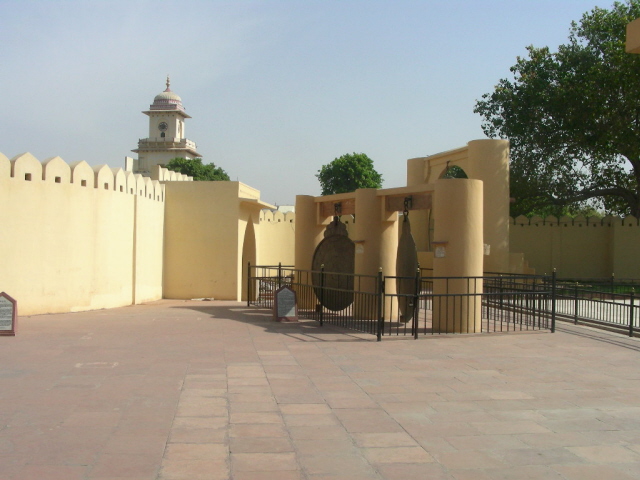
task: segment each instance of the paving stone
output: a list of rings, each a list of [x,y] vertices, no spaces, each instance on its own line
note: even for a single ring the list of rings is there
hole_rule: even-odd
[[[271,322],[271,312],[248,308],[236,302],[197,302],[164,300],[120,309],[21,318],[19,335],[0,340],[0,418],[0,480],[60,479],[107,480],[276,480],[548,479],[640,479],[640,382],[637,374],[640,340],[607,333],[564,324],[556,334],[436,336],[412,340],[375,338],[305,321],[290,326]]]

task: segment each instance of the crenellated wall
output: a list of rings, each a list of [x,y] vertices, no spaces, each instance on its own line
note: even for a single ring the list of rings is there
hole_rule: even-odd
[[[274,207],[260,201],[258,190],[238,182],[193,182],[193,178],[156,166],[149,177],[105,165],[92,167],[84,161],[68,164],[58,156],[41,161],[27,152],[10,159],[0,153],[0,289],[18,300],[21,315],[75,311],[114,307],[166,298],[211,297],[238,300],[243,296],[245,258],[252,262],[293,264],[294,214],[265,211]]]
[[[534,268],[537,273],[550,273],[555,267],[559,277],[596,278],[610,277],[613,273],[617,279],[631,278],[640,278],[640,223],[634,216],[623,218],[608,216],[603,218],[565,217],[556,218],[552,216],[546,218],[521,216],[514,219],[510,217],[510,243],[512,251],[523,252],[530,267]]]
[[[265,265],[277,265],[280,261],[284,265],[295,265],[295,221],[296,215],[293,211],[284,213],[277,210],[261,210],[259,220],[259,228],[257,232],[258,248],[257,256],[260,260],[260,264]]]
[[[41,162],[28,152],[9,159],[0,152],[0,288],[19,300],[20,315],[108,308],[162,298],[162,261],[164,217],[165,187],[157,181],[104,165],[92,167],[83,161],[69,164],[59,157],[49,158]]]

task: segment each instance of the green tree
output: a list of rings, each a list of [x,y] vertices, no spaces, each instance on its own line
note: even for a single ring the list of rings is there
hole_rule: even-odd
[[[456,165],[454,165],[450,167],[447,167],[447,169],[442,177],[443,178],[447,179],[460,178],[468,178],[467,174],[466,173],[462,168]]]
[[[513,79],[501,79],[492,93],[486,94],[476,103],[474,111],[483,117],[482,131],[491,138],[508,138],[511,144],[511,194],[515,199],[511,215],[527,214],[539,210],[555,210],[560,213],[595,207],[610,213],[640,215],[640,56],[625,53],[625,26],[640,15],[640,0],[613,3],[611,10],[596,8],[584,14],[579,23],[572,22],[568,43],[559,46],[556,53],[547,48],[527,47],[528,58],[519,58],[511,70]]]
[[[217,167],[212,163],[204,165],[200,158],[188,159],[178,157],[170,160],[166,167],[167,169],[191,176],[196,181],[226,181],[230,180],[229,176],[221,167]]]
[[[321,168],[316,175],[319,180],[322,191],[321,195],[326,195],[351,192],[359,188],[381,188],[382,184],[382,176],[374,169],[373,162],[368,156],[362,153],[344,154]]]

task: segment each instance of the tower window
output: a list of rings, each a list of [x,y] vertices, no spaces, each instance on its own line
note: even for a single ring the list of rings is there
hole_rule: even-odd
[[[32,177],[31,173],[25,173],[25,180],[27,181],[31,181]]]
[[[161,132],[161,138],[165,138],[165,132]]]

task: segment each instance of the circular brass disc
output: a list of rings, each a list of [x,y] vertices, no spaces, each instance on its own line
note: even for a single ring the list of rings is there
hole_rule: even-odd
[[[415,242],[412,235],[408,217],[405,217],[402,224],[402,232],[399,240],[396,263],[396,276],[405,278],[397,278],[397,287],[398,301],[400,312],[400,321],[405,323],[410,321],[413,317],[415,308],[414,303],[416,292],[416,272],[419,267]]]
[[[326,236],[317,247],[314,253],[312,264],[313,273],[312,278],[315,293],[321,304],[326,308],[333,311],[343,310],[352,304],[354,296],[353,289],[354,285],[355,245],[347,236],[338,234]],[[321,278],[322,265],[324,265],[324,279]]]

